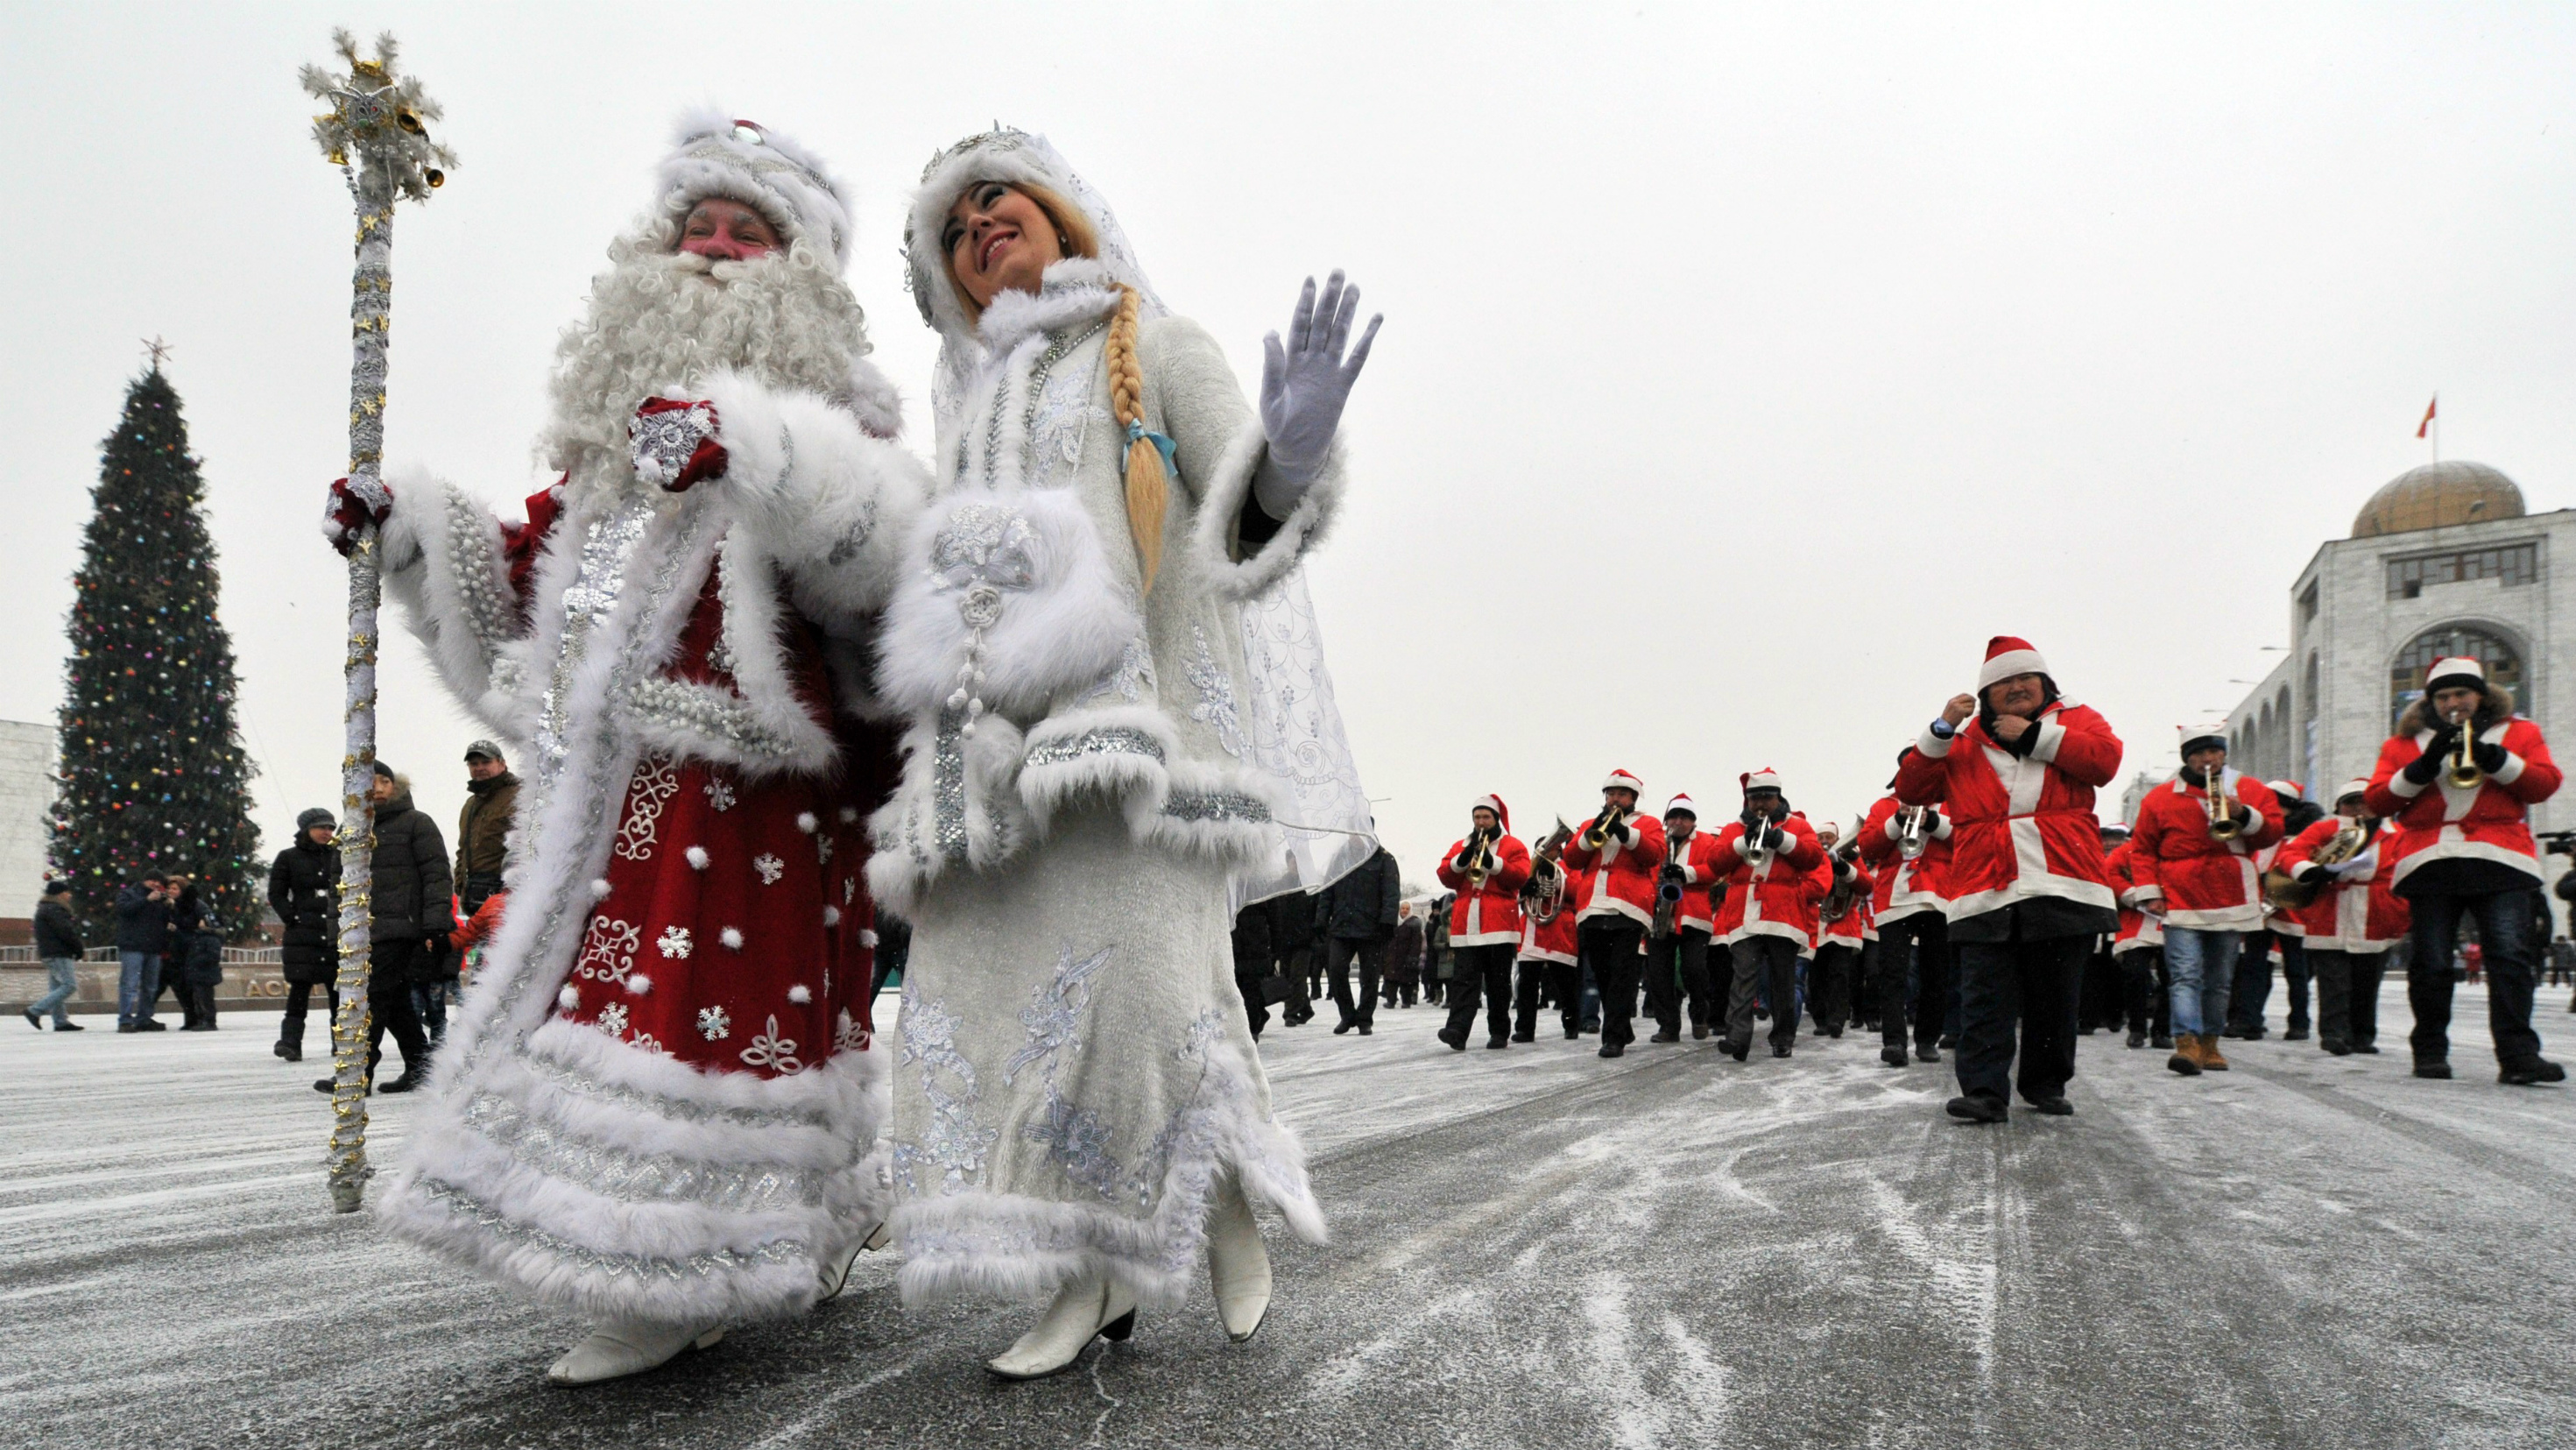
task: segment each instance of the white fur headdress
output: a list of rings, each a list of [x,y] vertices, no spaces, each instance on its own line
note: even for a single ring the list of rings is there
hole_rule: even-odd
[[[754,208],[789,238],[807,238],[845,269],[849,259],[853,231],[846,191],[817,157],[787,137],[750,121],[732,118],[711,108],[685,112],[675,129],[674,149],[660,164],[657,175],[662,209],[675,218],[682,217],[700,200],[717,195]]]

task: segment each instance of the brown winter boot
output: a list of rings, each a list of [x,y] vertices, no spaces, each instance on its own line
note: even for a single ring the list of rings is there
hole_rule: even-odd
[[[2195,1034],[2176,1034],[2174,1051],[2167,1064],[2169,1070],[2184,1076],[2200,1075],[2202,1070],[2198,1047],[2199,1039]]]
[[[2201,1065],[2205,1071],[2230,1071],[2230,1065],[2221,1053],[2218,1036],[2214,1034],[2203,1034],[2199,1039],[2201,1046]]]

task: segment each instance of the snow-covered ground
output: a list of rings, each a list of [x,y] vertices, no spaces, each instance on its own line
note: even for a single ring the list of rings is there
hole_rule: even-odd
[[[565,1393],[540,1378],[577,1326],[519,1305],[330,1210],[319,1167],[329,1105],[307,1086],[324,1068],[270,1057],[271,1016],[236,1013],[216,1035],[0,1034],[0,1443],[87,1447],[306,1446],[1429,1446],[2563,1446],[2576,1444],[2576,1093],[2495,1084],[2479,990],[2463,989],[2450,1083],[2408,1077],[2402,986],[2388,987],[2382,1056],[2329,1059],[2309,1043],[2228,1044],[2235,1072],[2183,1081],[2112,1036],[2082,1039],[2075,1116],[1972,1129],[1945,1120],[1946,1068],[1881,1068],[1873,1040],[1803,1041],[1793,1061],[1732,1064],[1706,1044],[1646,1047],[1604,1063],[1589,1041],[1448,1053],[1429,1009],[1382,1012],[1375,1037],[1275,1029],[1264,1045],[1282,1111],[1303,1133],[1336,1239],[1327,1249],[1278,1242],[1281,1297],[1252,1345],[1227,1344],[1204,1297],[1056,1381],[1005,1386],[981,1370],[1029,1311],[981,1304],[905,1313],[893,1302],[891,1255],[868,1260],[846,1299],[798,1323],[752,1327],[650,1379]],[[373,1145],[397,1150],[417,1100],[375,1098]],[[2569,1039],[2564,989],[2544,995],[2543,1034]]]

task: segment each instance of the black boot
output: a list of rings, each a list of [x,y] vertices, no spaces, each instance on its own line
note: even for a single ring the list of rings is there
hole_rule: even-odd
[[[1952,1098],[1946,1105],[1946,1111],[1953,1117],[1972,1123],[1987,1124],[2008,1122],[2009,1113],[2006,1103],[2000,1099],[1981,1094],[1970,1094]]]

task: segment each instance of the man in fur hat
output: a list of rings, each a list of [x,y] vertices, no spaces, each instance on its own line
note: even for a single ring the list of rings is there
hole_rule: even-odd
[[[2475,917],[2489,988],[2490,1026],[2503,1084],[2526,1085],[2564,1081],[2563,1067],[2542,1057],[2532,1020],[2542,873],[2528,819],[2529,807],[2551,798],[2563,780],[2537,724],[2516,715],[2511,691],[2488,681],[2481,661],[2463,657],[2436,661],[2428,671],[2424,695],[2408,707],[2393,738],[2386,742],[2364,797],[2369,813],[2395,821],[2392,887],[2412,908],[2409,996],[2416,1020],[2411,1039],[2417,1078],[2449,1079],[2448,1032],[2454,990],[2448,967],[2462,917]]]
[[[469,495],[419,473],[399,482],[381,533],[386,577],[448,685],[522,761],[525,773],[504,872],[508,903],[436,1075],[439,1102],[423,1114],[379,1212],[396,1233],[595,1326],[550,1371],[558,1383],[584,1383],[649,1369],[741,1320],[794,1314],[835,1289],[881,1213],[873,1164],[886,1073],[869,1020],[873,910],[863,890],[864,816],[882,797],[891,737],[861,722],[864,650],[927,480],[895,447],[895,395],[869,362],[863,314],[841,277],[851,245],[848,201],[816,157],[758,125],[708,113],[684,118],[651,207],[594,281],[588,314],[562,341],[545,446],[563,477],[510,526]],[[325,530],[343,545],[362,521],[341,488]]]

